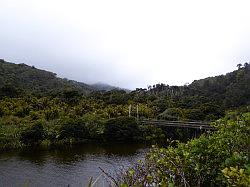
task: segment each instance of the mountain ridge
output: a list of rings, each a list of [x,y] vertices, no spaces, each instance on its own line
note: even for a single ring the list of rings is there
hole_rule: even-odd
[[[41,69],[36,68],[35,66],[31,66],[24,63],[16,63],[8,62],[0,58],[0,96],[6,95],[2,92],[13,90],[10,92],[20,92],[18,93],[26,91],[23,94],[31,93],[37,95],[43,95],[50,94],[54,95],[67,90],[74,90],[80,93],[85,95],[90,93],[94,91],[105,91],[118,90],[122,90],[129,91],[125,89],[107,84],[107,83],[98,82],[94,84],[88,84],[83,82],[79,82],[74,80],[70,80],[66,78],[62,78],[58,77],[56,73]]]
[[[0,97],[8,96],[12,97],[32,94],[40,96],[49,95],[57,95],[65,91],[76,91],[83,95],[87,95],[97,91],[104,92],[109,92],[113,90],[124,91],[128,93],[131,92],[126,89],[113,86],[105,83],[99,82],[90,85],[85,83],[58,77],[55,73],[49,71],[38,69],[33,66],[30,66],[23,63],[19,64],[11,63],[0,59]],[[135,94],[141,93],[146,91],[147,94],[158,97],[167,96],[175,97],[176,98],[181,97],[183,98],[193,96],[205,97],[211,100],[216,100],[221,102],[215,102],[226,107],[236,107],[243,104],[249,103],[250,85],[249,87],[250,77],[250,64],[246,63],[241,67],[234,71],[226,74],[202,79],[198,80],[194,80],[191,84],[182,86],[171,86],[163,84],[158,84],[151,86],[146,89],[138,88],[131,93],[136,92]]]
[[[76,90],[83,94],[89,93],[95,89],[87,84],[79,82],[73,80],[69,80],[65,78],[61,78],[57,77],[57,74],[46,70],[41,70],[23,63],[17,64],[6,61],[2,59],[0,61],[0,84],[1,89],[14,89],[20,92],[28,92],[37,95],[56,94],[56,92],[61,92],[64,90]]]

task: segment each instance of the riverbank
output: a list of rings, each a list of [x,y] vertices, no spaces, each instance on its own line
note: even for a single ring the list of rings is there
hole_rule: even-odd
[[[38,147],[51,148],[59,146],[72,145],[91,143],[105,144],[116,143],[127,143],[138,142],[148,144],[154,144],[158,143],[162,144],[166,144],[171,140],[176,139],[182,141],[186,141],[196,135],[198,136],[202,131],[191,129],[185,129],[170,127],[158,127],[154,125],[145,125],[140,123],[136,118],[130,117],[121,117],[98,121],[88,121],[83,118],[74,118],[66,117],[64,118],[48,122],[40,120],[33,121],[32,124],[25,125],[20,121],[21,124],[15,123],[12,120],[11,124],[3,118],[0,118],[1,123],[0,128],[0,150],[3,151],[14,149],[20,149],[28,147]]]
[[[0,128],[1,132],[0,141],[0,149],[3,150],[16,149],[26,147],[51,147],[65,145],[69,145],[90,143],[99,143],[104,144],[118,142],[116,143],[129,142],[149,142],[158,141],[162,140],[165,136],[163,132],[160,128],[154,128],[150,126],[142,126],[137,122],[135,118],[123,117],[112,119],[108,120],[89,123],[85,119],[81,118],[65,118],[54,121],[52,121],[49,123],[45,121],[35,121],[27,126],[20,124],[9,124],[3,119]]]

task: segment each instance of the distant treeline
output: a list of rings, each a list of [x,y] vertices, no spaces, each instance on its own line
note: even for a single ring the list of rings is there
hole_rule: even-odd
[[[112,139],[118,141],[139,141],[151,141],[160,140],[166,138],[172,138],[171,134],[177,134],[169,131],[168,133],[159,128],[148,126],[141,126],[134,117],[173,120],[184,120],[213,121],[224,116],[226,111],[231,109],[238,108],[243,111],[249,111],[250,95],[250,66],[247,62],[244,66],[239,66],[237,70],[228,74],[195,81],[189,85],[181,86],[171,86],[163,84],[158,84],[150,86],[146,89],[139,88],[133,91],[129,92],[122,90],[98,91],[86,84],[59,78],[53,73],[42,70],[23,64],[16,64],[10,63],[0,60],[0,147],[19,147],[23,145],[40,144],[74,143],[88,140],[97,141],[109,141]],[[129,108],[131,108],[130,112],[131,118],[129,116]]]
[[[191,85],[179,86],[171,86],[163,84],[158,84],[148,87],[148,89],[138,88],[130,93],[123,90],[97,91],[92,87],[86,84],[59,78],[56,77],[56,74],[23,64],[16,64],[10,63],[0,60],[0,99],[5,97],[14,98],[36,97],[63,98],[70,100],[79,99],[83,96],[90,98],[97,102],[101,101],[107,105],[111,105],[144,104],[153,111],[153,117],[174,120],[180,119],[195,120],[204,120],[208,121],[217,119],[223,116],[225,110],[249,105],[250,101],[250,66],[247,62],[244,65],[238,64],[238,70],[232,72],[228,74],[194,81]]]

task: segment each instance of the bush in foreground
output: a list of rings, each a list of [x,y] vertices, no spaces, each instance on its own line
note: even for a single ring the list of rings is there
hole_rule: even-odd
[[[144,162],[138,162],[135,166],[121,172],[116,179],[116,183],[123,187],[130,186],[250,186],[250,163],[249,159],[250,151],[250,113],[246,113],[237,118],[233,118],[227,117],[221,120],[217,121],[214,125],[218,127],[218,131],[207,137],[203,135],[186,143],[178,143],[176,147],[160,148],[153,148],[146,158]]]

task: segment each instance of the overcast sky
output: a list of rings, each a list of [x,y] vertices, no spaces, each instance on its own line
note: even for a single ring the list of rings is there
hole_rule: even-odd
[[[244,63],[250,60],[250,1],[231,0],[161,0],[102,0],[98,1],[94,0],[0,0],[0,58],[16,63],[25,63],[43,69],[55,72],[61,77],[88,83],[103,82],[118,86],[132,89],[138,87],[143,87],[160,82],[171,85],[181,85],[192,82],[193,80],[222,74],[236,69],[237,63]]]

